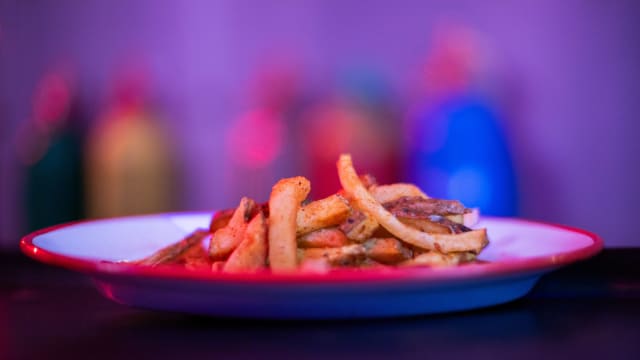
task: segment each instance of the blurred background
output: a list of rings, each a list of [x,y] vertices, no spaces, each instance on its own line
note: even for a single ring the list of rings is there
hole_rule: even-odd
[[[639,123],[640,99],[640,3],[636,1],[450,1],[446,0],[358,1],[309,0],[254,1],[236,0],[200,1],[22,1],[0,0],[0,246],[17,251],[19,238],[29,231],[64,221],[166,211],[205,210],[234,207],[243,194],[265,201],[276,179],[301,174],[311,179],[315,198],[338,190],[335,162],[340,152],[351,151],[358,171],[372,173],[380,183],[409,180],[422,186],[433,197],[460,199],[486,214],[529,218],[584,228],[602,235],[607,246],[639,246],[640,239],[632,228],[640,198]]]

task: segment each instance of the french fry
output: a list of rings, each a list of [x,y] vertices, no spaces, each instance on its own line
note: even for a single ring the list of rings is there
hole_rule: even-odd
[[[367,257],[362,261],[358,264],[360,268],[373,269],[386,269],[393,268],[393,266],[381,263],[371,259],[371,258]]]
[[[316,248],[339,247],[349,244],[346,235],[342,231],[335,227],[331,228],[326,228],[317,230],[304,235],[300,237],[298,237],[297,242],[299,248]]]
[[[438,267],[453,266],[468,261],[473,258],[473,254],[466,252],[445,254],[435,251],[428,251],[414,257],[414,258],[398,264],[401,266],[423,266]]]
[[[365,258],[365,248],[360,244],[354,244],[336,248],[317,248],[303,249],[303,261],[306,261],[310,259],[325,259],[330,265],[339,266],[347,266],[354,265]]]
[[[394,238],[373,238],[368,240],[363,244],[366,256],[374,261],[385,264],[395,264],[412,258],[412,251],[406,247],[398,240]]]
[[[454,214],[450,215],[447,215],[446,218],[454,222],[465,225],[465,223],[464,219],[466,214]]]
[[[368,188],[378,185],[377,180],[372,174],[367,173],[360,175],[360,179],[365,187]]]
[[[298,236],[303,235],[322,228],[338,225],[348,217],[351,209],[346,200],[340,195],[335,194],[320,200],[314,201],[300,208],[297,214],[296,220],[297,226],[296,232]]]
[[[265,268],[266,264],[267,250],[267,239],[266,241],[267,229],[266,220],[262,212],[259,212],[249,223],[246,228],[242,242],[237,247],[229,257],[224,266],[222,271],[231,273],[246,272],[253,272]]]
[[[379,228],[379,224],[373,217],[368,214],[358,210],[353,210],[348,218],[338,228],[343,231],[348,239],[358,242],[362,242],[370,238]]]
[[[151,255],[141,260],[133,262],[133,263],[141,265],[152,266],[164,265],[168,264],[177,263],[182,255],[196,247],[200,247],[204,238],[208,236],[208,230],[199,229],[190,234],[179,242],[170,245],[157,251]]]
[[[396,237],[410,244],[426,249],[439,251],[444,253],[470,251],[477,253],[487,244],[486,229],[475,230],[456,235],[444,234],[431,234],[425,233],[404,224],[384,208],[367,190],[362,184],[353,166],[351,156],[343,153],[339,159],[337,164],[340,181],[345,191],[351,198],[355,207],[371,216]]]
[[[395,200],[382,203],[385,209],[397,217],[416,218],[426,218],[432,215],[439,215],[443,216],[457,214],[462,215],[467,211],[463,204],[456,200],[448,200],[429,198],[424,198],[417,196],[410,197],[404,196]]]
[[[211,262],[209,258],[208,253],[204,246],[205,245],[201,242],[191,247],[185,252],[180,256],[179,262],[184,264],[184,267],[188,270],[198,270],[209,269],[211,266]],[[211,235],[207,235],[208,238]]]
[[[247,223],[257,204],[251,199],[243,197],[226,226],[218,230],[214,233],[210,242],[209,251],[209,255],[212,261],[216,261],[225,260],[236,248],[243,238]]]
[[[471,208],[470,211],[464,214],[462,223],[467,227],[471,227],[477,224],[479,220],[479,209],[477,208]]]
[[[403,197],[414,197],[429,198],[423,191],[413,184],[403,183],[393,183],[395,184],[383,185],[375,185],[368,188],[372,196],[380,203],[385,203],[393,201]]]
[[[212,233],[214,233],[218,230],[227,226],[233,215],[236,209],[226,209],[224,210],[218,211],[213,215],[210,223],[209,230]]]
[[[373,187],[378,185],[376,178],[372,175],[368,173],[366,173],[359,176],[359,177],[364,187],[370,190]],[[337,193],[339,195],[348,200],[348,194],[344,193],[344,189],[340,189]]]
[[[398,218],[402,223],[423,232],[435,234],[451,234],[451,230],[446,226],[430,221],[426,219],[399,218]]]
[[[209,260],[208,255],[205,249],[200,246],[197,252],[184,256],[183,260],[185,269],[190,270],[201,270],[210,269],[211,265],[211,261]]]
[[[296,219],[300,204],[306,197],[310,190],[310,184],[309,180],[303,177],[294,177],[280,180],[273,186],[269,202],[269,225],[268,234],[269,244],[268,253],[271,270],[277,273],[291,271],[295,270],[297,266],[296,253],[297,244],[296,239]]]
[[[331,266],[327,260],[323,258],[312,258],[304,259],[302,254],[299,269],[301,272],[308,273],[327,273],[331,268]]]
[[[468,210],[463,214],[455,214],[447,215],[446,218],[452,221],[463,225],[467,227],[471,227],[477,224],[479,220],[479,209],[477,208],[466,209]]]
[[[211,270],[214,272],[222,272],[225,265],[226,262],[224,261],[216,261],[211,263]]]

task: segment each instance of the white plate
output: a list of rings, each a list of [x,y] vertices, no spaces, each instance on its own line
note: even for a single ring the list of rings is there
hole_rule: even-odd
[[[229,274],[169,268],[152,268],[109,263],[113,261],[138,259],[180,239],[197,228],[208,228],[211,213],[190,213],[186,214],[163,214],[102,220],[60,225],[33,233],[21,239],[21,248],[28,255],[40,261],[82,272],[94,279],[97,287],[106,297],[123,304],[140,307],[207,315],[258,318],[339,318],[384,317],[436,313],[470,309],[499,304],[519,298],[529,291],[542,274],[573,262],[593,256],[602,249],[603,244],[599,236],[577,229],[508,218],[483,218],[476,227],[487,227],[490,244],[478,257],[486,263],[444,268],[413,268],[386,270],[357,270],[333,272],[329,274],[302,274],[276,275],[268,273],[252,274]]]

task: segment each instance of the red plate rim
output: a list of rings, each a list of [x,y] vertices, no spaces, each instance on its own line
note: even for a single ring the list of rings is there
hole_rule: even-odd
[[[267,285],[272,284],[315,284],[400,282],[418,280],[433,283],[452,282],[549,271],[594,256],[603,249],[603,241],[598,235],[585,230],[568,226],[515,218],[498,218],[484,217],[488,219],[501,219],[553,227],[584,235],[592,239],[592,244],[578,249],[549,256],[544,256],[521,259],[510,259],[497,262],[464,265],[455,267],[435,268],[424,267],[389,269],[338,270],[323,274],[306,272],[283,274],[273,274],[269,272],[246,274],[233,274],[205,271],[196,271],[170,267],[153,268],[126,264],[118,264],[67,256],[48,251],[35,245],[33,241],[36,237],[56,230],[80,224],[93,222],[97,220],[87,220],[65,223],[45,228],[31,233],[23,237],[20,242],[20,248],[26,255],[38,261],[91,275],[102,275],[132,277],[162,280],[184,280],[223,283],[246,283]],[[170,214],[152,214],[150,215],[185,215],[194,213],[172,213]],[[116,219],[133,218],[131,217],[122,217]]]

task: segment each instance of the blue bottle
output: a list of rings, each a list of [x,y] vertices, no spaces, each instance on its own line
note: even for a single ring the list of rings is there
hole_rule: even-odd
[[[506,216],[515,216],[518,212],[518,193],[516,177],[513,162],[500,120],[488,102],[478,95],[459,93],[425,109],[418,114],[412,135],[414,144],[409,156],[409,177],[431,197],[460,200],[468,207],[478,207],[483,215]]]

